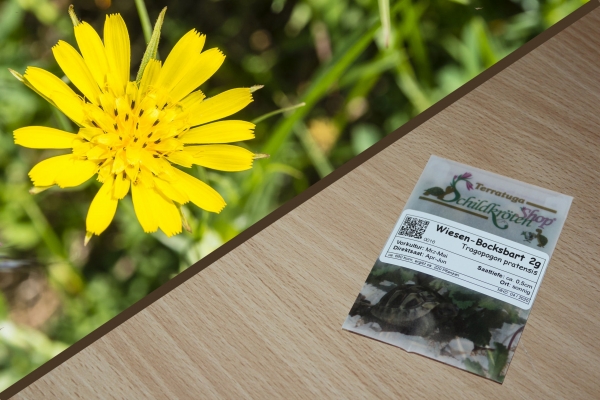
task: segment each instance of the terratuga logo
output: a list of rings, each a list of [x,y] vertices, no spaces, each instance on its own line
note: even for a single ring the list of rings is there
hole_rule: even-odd
[[[547,212],[556,213],[556,211],[530,202],[509,193],[490,188],[482,183],[471,183],[472,173],[466,172],[460,175],[455,175],[453,179],[445,189],[441,187],[432,187],[424,191],[420,199],[429,201],[462,211],[484,219],[491,219],[493,224],[499,229],[506,229],[512,224],[529,227],[533,225],[538,227],[535,233],[523,231],[522,235],[528,243],[537,238],[539,247],[544,247],[548,240],[541,233],[543,228],[551,225],[557,219],[547,217],[541,214]],[[501,204],[485,199],[481,199],[474,195],[470,195],[472,191],[480,191],[500,198],[512,203],[525,204],[532,207],[520,206],[520,213],[507,209],[503,209]],[[465,182],[466,191],[469,195],[463,196],[460,191],[458,185],[461,181]]]

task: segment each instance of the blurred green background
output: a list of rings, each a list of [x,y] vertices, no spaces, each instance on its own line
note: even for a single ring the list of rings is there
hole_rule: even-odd
[[[47,191],[32,197],[28,192],[31,185],[27,174],[34,164],[59,152],[15,147],[11,131],[22,126],[41,125],[76,130],[65,117],[9,74],[7,67],[23,73],[27,65],[39,66],[63,77],[50,51],[60,38],[75,45],[72,26],[66,10],[71,2],[64,0],[0,0],[0,244],[0,391],[15,382],[236,235],[487,68],[585,3],[581,0],[352,0],[259,0],[145,1],[152,25],[162,7],[168,6],[158,53],[166,56],[176,41],[192,27],[208,35],[206,48],[219,47],[227,57],[224,65],[201,89],[209,96],[231,88],[264,84],[249,107],[235,115],[235,119],[253,120],[264,114],[304,102],[306,106],[268,118],[257,124],[256,139],[242,144],[255,152],[271,154],[270,159],[256,160],[253,170],[237,173],[222,173],[195,167],[192,173],[214,186],[229,204],[219,216],[190,206],[186,210],[193,230],[171,238],[158,234],[144,234],[134,214],[130,196],[120,203],[115,219],[107,231],[83,247],[86,212],[99,184],[93,179],[76,189]],[[134,77],[146,46],[135,1],[74,0],[76,14],[101,32],[106,13],[121,13],[127,23],[132,44],[132,73]],[[381,26],[382,17],[390,25],[389,35]]]

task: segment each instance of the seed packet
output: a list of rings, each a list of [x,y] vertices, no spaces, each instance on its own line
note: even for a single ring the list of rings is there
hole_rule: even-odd
[[[343,324],[344,329],[426,356],[501,383],[504,379],[565,220],[572,201],[571,197],[432,155],[381,253]]]

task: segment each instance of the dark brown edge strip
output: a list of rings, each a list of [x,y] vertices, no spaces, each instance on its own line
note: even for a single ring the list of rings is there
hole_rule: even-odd
[[[108,321],[23,378],[0,393],[0,399],[6,399],[13,396],[74,356],[132,317],[194,276],[231,251],[281,218],[365,162],[475,89],[568,27],[600,6],[600,1],[592,0],[582,6],[492,66],[403,125],[399,128],[316,183],[223,245]]]
[[[526,204],[539,208],[543,210],[548,211],[553,213],[557,213],[557,211],[549,208],[547,208],[537,204],[529,202],[526,202]]]
[[[428,198],[420,196],[419,199],[428,201],[444,206],[463,212],[479,217],[484,219],[488,219],[488,216],[483,215],[467,210],[448,204],[443,202]]]

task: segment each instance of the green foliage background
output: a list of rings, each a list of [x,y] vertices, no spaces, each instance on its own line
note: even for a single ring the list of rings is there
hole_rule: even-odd
[[[581,0],[389,0],[391,34],[388,47],[380,26],[379,4],[388,0],[271,0],[169,1],[158,54],[165,55],[186,31],[195,28],[207,35],[207,48],[218,47],[228,56],[223,67],[201,88],[209,96],[231,88],[261,84],[266,86],[255,94],[255,101],[235,118],[251,120],[269,112],[304,102],[306,106],[259,122],[255,140],[245,143],[252,151],[271,154],[270,159],[256,160],[254,169],[239,173],[222,173],[195,167],[193,173],[216,188],[229,204],[220,215],[210,215],[196,208],[186,208],[193,230],[169,239],[162,234],[145,235],[137,221],[130,199],[121,202],[114,222],[107,231],[83,247],[85,215],[98,185],[94,180],[71,190],[49,190],[33,197],[27,192],[31,185],[26,173],[38,162],[58,152],[15,147],[11,131],[22,126],[41,125],[76,130],[64,117],[9,74],[7,67],[23,73],[27,65],[39,66],[63,77],[50,51],[60,38],[75,45],[72,27],[66,11],[69,2],[62,0],[4,0],[0,2],[0,244],[0,390],[7,387],[281,205],[585,3]],[[101,32],[106,13],[121,13],[128,25],[132,46],[132,77],[137,69],[146,45],[134,1],[73,0],[77,15]],[[167,2],[147,1],[146,5],[152,22]]]

